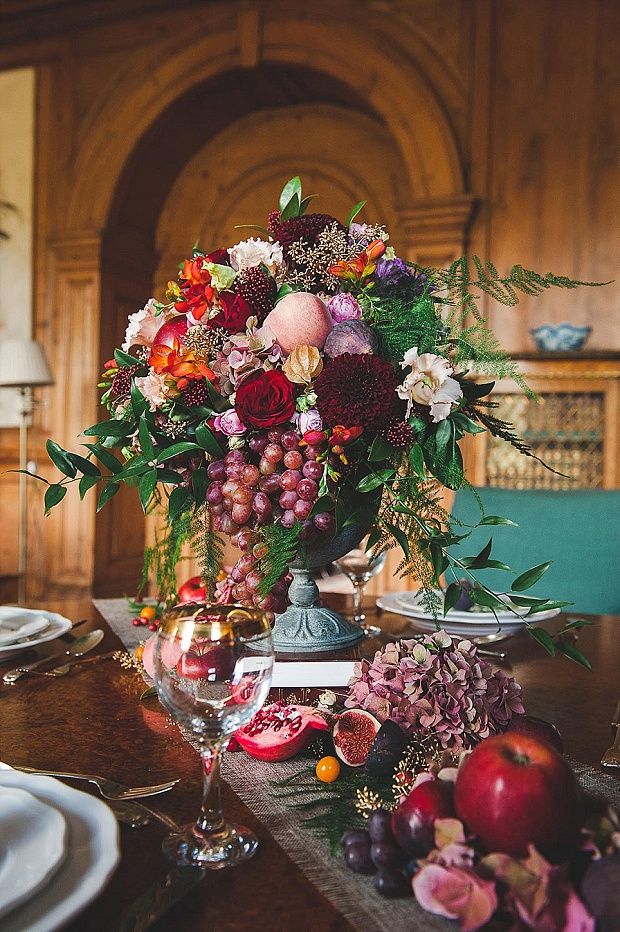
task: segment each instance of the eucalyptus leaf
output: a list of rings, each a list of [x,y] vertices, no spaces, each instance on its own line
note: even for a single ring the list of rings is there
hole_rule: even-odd
[[[486,567],[492,548],[493,539],[491,537],[488,542],[476,556],[472,557],[466,557],[461,560],[462,564],[468,568],[480,569]]]
[[[114,455],[110,451],[98,444],[88,444],[82,444],[93,453],[96,458],[114,474],[119,473],[122,469],[122,465]]]
[[[139,697],[139,702],[149,698],[157,696],[157,690],[153,685],[144,690]]]
[[[128,436],[132,429],[129,422],[116,420],[112,419],[107,421],[101,422],[86,429],[82,432],[84,436],[93,436],[107,438],[123,438]]]
[[[192,490],[194,499],[197,505],[201,505],[205,500],[207,489],[209,485],[209,478],[205,467],[201,467],[193,471],[191,479]]]
[[[541,578],[551,565],[552,560],[538,565],[528,570],[516,578],[512,584],[512,590],[517,591],[523,591],[532,587]]]
[[[300,204],[299,215],[304,215],[312,199],[318,196],[316,195],[308,195],[301,200]]]
[[[85,475],[88,475],[94,477],[101,477],[101,472],[98,466],[90,460],[75,453],[69,452],[67,455],[75,466]]]
[[[139,496],[143,511],[145,511],[156,486],[158,479],[158,474],[156,468],[152,468],[147,472],[145,472],[140,481],[139,490]]]
[[[497,609],[505,611],[506,607],[505,603],[494,594],[475,585],[470,592],[470,598],[475,604],[493,609]]]
[[[368,455],[368,462],[374,462],[388,460],[396,451],[392,444],[377,435],[371,445]]]
[[[551,635],[547,631],[542,628],[536,628],[529,626],[527,630],[530,636],[542,646],[551,657],[555,656],[556,652],[556,645]]]
[[[456,583],[451,583],[448,587],[445,593],[444,598],[443,613],[445,617],[451,609],[455,606],[462,594],[462,588]]]
[[[171,446],[161,451],[157,457],[156,463],[162,463],[176,456],[189,452],[201,451],[201,448],[198,444],[186,441],[182,441]]]
[[[280,286],[277,293],[274,304],[275,306],[283,298],[287,295],[292,293],[295,290],[289,284],[285,283]]]
[[[196,428],[196,440],[202,449],[209,453],[217,458],[223,457],[224,453],[215,436],[207,424],[203,422]]]
[[[85,496],[89,489],[96,485],[100,478],[95,475],[89,474],[84,474],[79,482],[79,489],[80,499],[83,500]]]
[[[163,467],[157,468],[157,476],[159,481],[165,484],[171,484],[178,485],[184,482],[184,478],[173,470]]]
[[[330,494],[320,495],[315,502],[309,516],[310,518],[321,513],[333,511],[335,506],[335,502],[334,497]]]
[[[301,211],[301,202],[300,197],[295,193],[288,202],[286,206],[281,211],[281,221],[284,221],[298,217]]]
[[[66,486],[57,483],[48,486],[45,493],[44,499],[45,515],[48,515],[51,509],[61,501],[65,497],[67,490]]]
[[[565,601],[546,600],[543,604],[532,606],[527,614],[527,617],[546,611],[552,610],[558,608],[563,608],[572,604],[571,602]]]
[[[490,525],[518,527],[519,525],[507,518],[501,516],[489,515],[485,515],[479,523],[482,526],[486,526]]]
[[[170,496],[168,504],[168,520],[169,524],[173,524],[176,520],[189,506],[193,500],[191,490],[184,486],[179,486],[173,490]]]
[[[415,443],[411,448],[409,452],[409,462],[415,474],[421,478],[423,478],[425,474],[425,468],[423,451],[419,443]]]
[[[590,662],[586,656],[572,643],[567,641],[559,640],[556,643],[557,651],[582,666],[591,671],[592,667]]]
[[[143,453],[146,459],[150,461],[155,458],[156,453],[154,444],[150,434],[149,427],[144,412],[140,417],[138,429],[140,444]]]
[[[401,548],[405,557],[409,559],[410,553],[409,542],[407,536],[403,530],[394,524],[386,522],[385,526],[396,540]]]
[[[145,365],[144,362],[130,355],[119,349],[115,349],[114,354],[114,358],[117,364],[121,368],[127,368],[135,366]]]

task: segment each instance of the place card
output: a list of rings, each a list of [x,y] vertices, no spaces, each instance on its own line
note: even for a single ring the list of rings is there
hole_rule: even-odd
[[[272,682],[272,688],[325,687],[346,687],[353,673],[355,661],[294,661],[288,662],[279,660],[274,663]]]

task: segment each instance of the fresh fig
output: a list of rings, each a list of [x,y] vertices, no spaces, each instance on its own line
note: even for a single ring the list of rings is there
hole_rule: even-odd
[[[336,754],[347,766],[356,767],[362,766],[366,762],[370,748],[380,727],[378,720],[367,711],[359,709],[351,709],[339,715],[333,730],[333,738]]]
[[[461,591],[458,599],[453,608],[456,611],[469,611],[473,608],[474,604],[470,596],[473,585],[470,580],[463,578],[456,581]]]
[[[434,846],[434,823],[437,818],[450,818],[455,816],[454,801],[454,785],[450,782],[437,779],[432,779],[419,784],[399,804],[392,814],[392,829],[396,842],[407,854],[417,857],[425,856]]]
[[[372,777],[382,777],[391,775],[395,767],[401,759],[403,751],[408,739],[401,727],[394,721],[387,719],[381,726],[370,748],[366,762],[365,769]]]
[[[263,708],[244,726],[235,733],[236,739],[246,753],[257,759],[267,761],[282,761],[293,757],[311,743],[317,731],[324,731],[329,729],[326,719],[312,707],[299,705],[288,705],[277,701]]]
[[[354,319],[337,324],[328,335],[325,342],[324,351],[329,358],[334,358],[344,353],[357,354],[371,353],[376,354],[379,349],[379,343],[376,333],[366,324],[362,320]]]

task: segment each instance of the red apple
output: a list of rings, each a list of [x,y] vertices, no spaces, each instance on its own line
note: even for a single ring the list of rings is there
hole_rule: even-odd
[[[507,730],[511,732],[518,732],[542,741],[546,741],[562,755],[564,748],[561,734],[557,727],[551,723],[539,718],[525,714],[515,714],[510,721]]]
[[[207,596],[207,590],[200,576],[195,576],[190,578],[179,587],[177,594],[179,602],[183,603],[190,602],[202,602],[206,600]]]
[[[181,343],[188,329],[187,315],[179,315],[172,318],[162,325],[157,332],[152,345],[168,345],[172,348],[175,336]]]
[[[450,818],[455,816],[454,801],[454,784],[448,781],[433,779],[419,784],[403,799],[392,814],[392,831],[397,844],[410,855],[420,857],[428,853],[434,846],[434,823],[437,818]]]
[[[202,679],[213,682],[231,679],[235,666],[235,659],[234,654],[231,650],[219,645],[203,648],[199,646],[195,649],[182,654],[177,668],[180,675],[191,679]]]
[[[479,837],[489,852],[504,852],[519,857],[527,856],[529,843],[551,859],[562,859],[576,840],[583,815],[583,801],[582,794],[571,769],[561,756],[547,743],[517,732],[509,732],[482,741],[464,761],[459,769],[455,789],[456,813],[471,832]]]

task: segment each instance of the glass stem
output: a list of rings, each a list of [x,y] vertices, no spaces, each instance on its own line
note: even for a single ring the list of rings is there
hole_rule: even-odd
[[[196,822],[195,831],[202,836],[208,836],[222,830],[225,824],[222,814],[220,792],[220,781],[219,777],[221,753],[223,746],[223,742],[217,742],[206,747],[203,751],[201,756],[203,769],[203,798],[200,813]]]
[[[354,619],[356,623],[360,624],[364,622],[365,618],[362,608],[362,603],[363,591],[365,583],[358,581],[354,581],[353,605]]]

